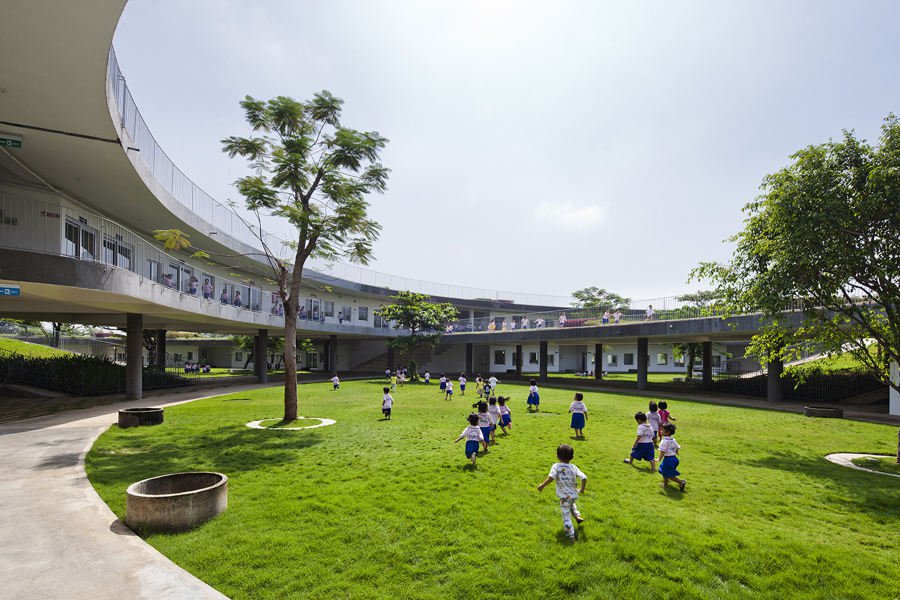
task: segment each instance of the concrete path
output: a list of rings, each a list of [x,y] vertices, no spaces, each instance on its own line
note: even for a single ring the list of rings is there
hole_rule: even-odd
[[[84,469],[84,457],[96,438],[116,421],[118,409],[132,406],[166,406],[225,393],[232,393],[266,386],[248,385],[189,391],[58,414],[0,425],[0,553],[0,599],[32,599],[65,598],[70,600],[173,599],[223,599],[223,595],[177,566],[134,534],[121,523],[91,487]]]

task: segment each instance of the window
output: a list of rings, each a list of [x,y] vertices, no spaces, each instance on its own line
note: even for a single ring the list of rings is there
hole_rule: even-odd
[[[537,353],[535,352],[530,352],[529,355],[529,363],[531,364],[535,364],[538,362]]]
[[[193,353],[194,352],[190,351],[188,352],[187,353],[187,360],[189,361],[193,361]]]
[[[243,353],[241,352],[235,352],[234,359],[235,362],[239,362],[243,361]]]
[[[498,350],[494,352],[494,365],[506,365],[506,350]]]
[[[656,364],[659,365],[667,365],[668,363],[668,354],[664,353],[658,353],[656,357]]]
[[[318,354],[314,352],[306,353],[306,367],[309,369],[314,369],[318,367]]]
[[[721,368],[722,359],[722,355],[714,355],[712,358],[712,367],[715,368]]]
[[[96,231],[86,226],[86,220],[83,222],[77,222],[67,219],[65,225],[65,230],[63,244],[63,252],[65,255],[83,258],[89,260],[93,260],[96,253]]]
[[[683,352],[680,356],[676,356],[674,359],[674,366],[677,367],[684,367],[685,365],[685,356]]]
[[[79,249],[79,229],[77,225],[67,221],[65,225],[64,243],[63,252],[65,255],[77,257]]]
[[[618,355],[609,354],[608,356],[607,354],[607,362],[608,366],[613,367],[617,367],[618,365]]]
[[[179,363],[183,362],[184,357],[182,353],[174,353],[173,359],[176,364]]]
[[[358,320],[363,321],[368,321],[368,307],[362,306],[361,305],[358,309]]]
[[[114,238],[108,235],[104,237],[102,259],[105,263],[123,268],[130,269],[132,265],[133,247],[129,244],[124,243],[118,233]]]
[[[555,365],[555,354],[548,354],[547,364],[550,366]]]
[[[325,317],[334,317],[334,303],[330,301],[324,301],[324,306],[323,311]]]
[[[376,311],[373,315],[373,323],[374,327],[378,328],[387,327],[387,323],[383,321],[382,316],[378,313]]]
[[[153,281],[158,282],[160,281],[160,263],[149,259],[147,259],[146,269],[145,276]]]
[[[634,353],[624,353],[623,358],[623,364],[627,366],[628,365],[633,365],[634,363]]]

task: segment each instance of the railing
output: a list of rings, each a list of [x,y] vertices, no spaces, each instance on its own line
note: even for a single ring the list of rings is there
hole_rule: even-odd
[[[531,329],[586,327],[656,321],[662,321],[724,316],[727,312],[715,303],[699,306],[692,302],[681,300],[676,296],[631,301],[627,308],[609,307],[591,307],[529,313],[518,315],[459,319],[449,324],[446,330],[446,334],[479,332],[492,333],[507,331]],[[786,311],[803,309],[803,304],[798,301],[787,307]]]
[[[261,246],[260,235],[272,252],[285,259],[292,257],[284,239],[265,231],[259,232],[257,226],[247,223],[229,207],[217,201],[204,191],[178,168],[156,141],[137,107],[117,62],[114,50],[110,48],[108,63],[107,82],[109,95],[114,101],[119,117],[119,125],[129,136],[136,157],[152,174],[157,181],[175,200],[208,223],[211,231],[221,232],[246,245],[259,250]],[[566,306],[570,301],[569,297],[501,291],[431,282],[396,276],[367,269],[354,265],[312,259],[307,262],[307,268],[353,283],[392,290],[408,290],[446,298],[476,299],[543,306]]]

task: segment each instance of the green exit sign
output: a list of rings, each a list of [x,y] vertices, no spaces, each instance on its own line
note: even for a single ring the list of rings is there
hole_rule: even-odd
[[[0,147],[21,148],[22,146],[22,140],[21,136],[10,134],[0,133]]]

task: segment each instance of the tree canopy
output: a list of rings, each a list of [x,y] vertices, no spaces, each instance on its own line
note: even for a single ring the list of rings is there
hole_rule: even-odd
[[[377,132],[365,132],[343,126],[340,121],[343,101],[323,90],[304,103],[282,95],[264,102],[247,95],[240,103],[252,132],[250,137],[231,136],[222,140],[223,151],[233,158],[239,156],[248,160],[254,173],[236,180],[235,186],[258,222],[250,227],[257,236],[271,272],[267,274],[277,286],[284,307],[285,329],[285,422],[297,418],[296,321],[299,307],[302,273],[307,259],[315,257],[331,260],[341,258],[366,264],[372,255],[372,247],[380,232],[380,225],[369,217],[367,195],[385,192],[389,171],[379,161],[380,152],[388,141]],[[289,258],[283,258],[286,249],[272,246],[273,241],[262,232],[262,215],[284,218],[296,229],[297,238],[287,243]]]
[[[631,302],[631,298],[622,296],[613,292],[595,286],[591,286],[574,291],[571,296],[577,300],[571,304],[576,308],[603,307],[616,308],[614,307],[627,308]]]
[[[790,359],[799,346],[811,343],[832,353],[848,351],[882,381],[889,382],[887,362],[900,360],[900,121],[891,113],[883,123],[879,144],[873,147],[846,130],[840,140],[807,147],[792,155],[790,165],[764,178],[759,196],[745,206],[745,228],[730,240],[737,245],[729,264],[703,263],[692,272],[692,277],[714,281],[725,305],[732,312],[762,311],[770,320],[751,345],[763,361]],[[803,322],[799,328],[788,328],[780,315],[787,309],[802,310]]]
[[[377,313],[385,320],[395,322],[394,329],[408,329],[410,334],[397,337],[388,342],[391,347],[406,353],[413,354],[419,347],[435,347],[446,325],[458,317],[458,310],[451,303],[436,303],[430,301],[430,296],[409,291],[401,291],[391,298],[395,301],[378,309]]]

